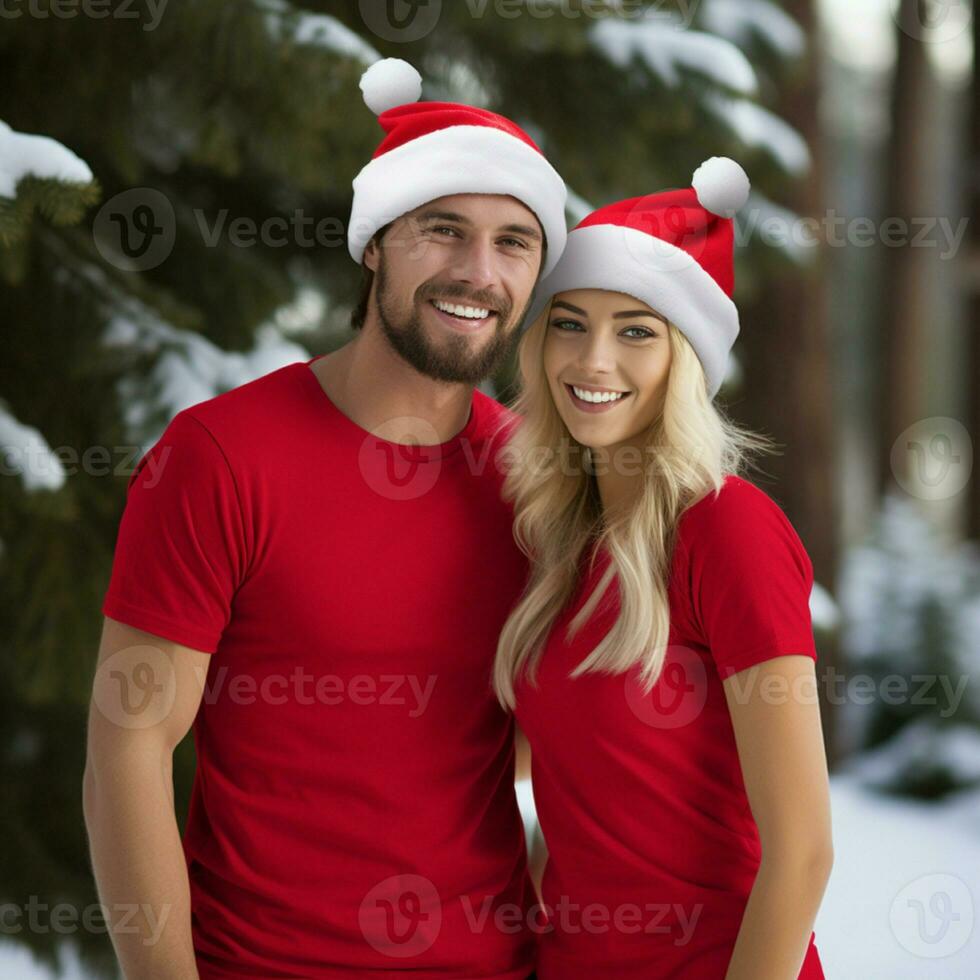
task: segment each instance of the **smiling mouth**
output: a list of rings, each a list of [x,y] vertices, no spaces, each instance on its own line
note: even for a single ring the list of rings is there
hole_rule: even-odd
[[[599,392],[567,383],[563,383],[573,403],[578,407],[588,410],[602,410],[626,400],[633,392],[628,391],[624,392],[620,391],[607,390]]]
[[[496,311],[488,307],[470,304],[455,303],[438,299],[429,299],[429,303],[438,313],[455,325],[469,329],[477,328],[488,323],[497,315]]]

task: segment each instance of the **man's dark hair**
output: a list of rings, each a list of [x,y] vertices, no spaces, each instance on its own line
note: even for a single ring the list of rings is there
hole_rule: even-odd
[[[374,272],[364,263],[363,258],[360,265],[361,271],[361,282],[358,300],[351,313],[350,319],[351,329],[356,330],[363,328],[366,317],[370,295],[374,280]],[[383,237],[393,222],[390,222],[377,230],[367,244],[374,242],[380,246]]]
[[[351,311],[350,322],[352,330],[358,330],[362,328],[366,318],[369,300],[374,280],[374,272],[361,259],[361,284],[357,302]],[[378,230],[368,242],[374,241],[379,247],[384,235],[394,222],[390,222]],[[542,244],[541,261],[540,268],[544,268],[547,258],[547,240],[543,239]]]

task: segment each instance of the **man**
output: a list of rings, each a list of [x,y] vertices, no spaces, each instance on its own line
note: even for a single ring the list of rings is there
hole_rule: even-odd
[[[109,586],[90,715],[84,805],[95,873],[120,961],[129,980],[395,976],[523,980],[533,970],[533,895],[514,790],[513,724],[491,695],[490,672],[500,627],[523,589],[528,568],[515,543],[494,457],[510,413],[473,386],[506,358],[539,276],[551,268],[565,246],[564,183],[529,138],[508,119],[466,105],[416,102],[422,81],[407,63],[388,58],[366,71],[360,86],[388,135],[355,181],[348,249],[368,277],[353,340],[334,353],[287,366],[179,413],[131,477]],[[187,826],[181,841],[173,811],[171,753],[193,724],[198,762]]]

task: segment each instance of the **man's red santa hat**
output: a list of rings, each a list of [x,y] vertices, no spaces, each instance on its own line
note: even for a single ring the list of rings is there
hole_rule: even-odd
[[[376,113],[386,134],[373,156],[353,181],[354,197],[348,235],[349,254],[360,264],[366,245],[377,230],[402,215],[438,197],[462,193],[512,195],[535,213],[545,233],[547,252],[541,275],[546,275],[556,265],[566,242],[565,204],[567,193],[564,182],[531,138],[521,128],[507,118],[484,109],[448,102],[418,102],[421,92],[421,78],[416,69],[402,59],[390,58],[376,62],[362,75],[360,86],[367,106]]]

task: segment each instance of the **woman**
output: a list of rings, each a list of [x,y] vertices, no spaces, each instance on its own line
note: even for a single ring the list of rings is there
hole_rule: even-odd
[[[814,642],[807,603],[814,578],[809,558],[784,513],[764,492],[738,474],[750,450],[769,448],[768,441],[735,426],[713,405],[739,325],[733,301],[733,213],[748,197],[748,179],[737,162],[715,156],[697,168],[691,187],[619,202],[592,213],[572,231],[559,265],[540,283],[519,355],[523,387],[515,408],[521,419],[503,456],[505,496],[514,503],[516,537],[533,562],[528,586],[500,637],[493,685],[530,742],[534,796],[549,855],[543,876],[538,975],[542,980],[615,977],[619,980],[810,980],[823,976],[812,927],[832,864],[828,780],[816,691]]]

